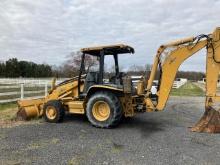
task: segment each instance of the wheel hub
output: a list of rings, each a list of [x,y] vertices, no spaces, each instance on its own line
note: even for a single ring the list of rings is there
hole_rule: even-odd
[[[104,121],[108,119],[110,115],[110,108],[108,104],[109,103],[107,103],[103,101],[99,101],[97,102],[93,105],[92,112],[93,115],[96,120],[100,121]]]
[[[51,119],[51,120],[56,118],[57,113],[55,108],[51,106],[48,106],[46,110],[46,114],[49,119]]]

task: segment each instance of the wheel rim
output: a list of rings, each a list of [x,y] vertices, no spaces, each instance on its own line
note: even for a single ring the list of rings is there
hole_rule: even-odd
[[[93,105],[92,112],[93,115],[96,120],[100,121],[104,121],[108,119],[110,115],[110,109],[109,105],[105,102],[103,101],[99,101],[97,102]]]
[[[56,111],[55,107],[51,106],[48,106],[46,110],[46,114],[47,118],[51,120],[55,119],[57,115],[57,111]]]

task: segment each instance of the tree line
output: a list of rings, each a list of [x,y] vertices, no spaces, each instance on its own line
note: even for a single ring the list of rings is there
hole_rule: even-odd
[[[16,78],[17,77],[25,77],[29,78],[31,77],[35,78],[40,77],[51,77],[53,72],[51,66],[47,64],[37,64],[33,62],[23,61],[18,61],[18,59],[16,58],[12,58],[4,62],[0,62],[0,77]]]
[[[8,60],[5,62],[0,62],[0,77],[25,77],[29,78],[31,77],[35,78],[44,77],[73,77],[78,75],[80,67],[81,61],[81,53],[79,52],[72,52],[71,54],[66,57],[66,60],[62,65],[58,66],[51,66],[47,64],[37,64],[33,62],[24,61],[20,61],[16,58],[12,58]],[[121,71],[124,72],[129,75],[145,75],[147,79],[150,75],[150,71],[152,66],[149,64],[147,64],[143,66],[138,65],[134,65],[130,66],[128,70],[124,70],[122,66]],[[177,78],[187,78],[188,80],[192,80],[196,81],[200,80],[206,76],[203,72],[185,71],[178,71],[176,77]],[[85,61],[85,68],[86,70],[91,67],[95,65],[97,66],[97,59],[93,59],[92,56],[86,56]],[[158,79],[159,75],[159,70],[157,73],[156,79]],[[107,74],[115,70],[113,69],[112,69],[112,71],[107,70]]]
[[[151,72],[152,65],[148,64],[144,65],[146,66],[142,66],[132,65],[128,71],[127,72],[128,75],[136,75],[138,76],[145,75],[147,79],[150,75],[150,71]],[[201,80],[206,77],[204,72],[188,71],[178,71],[176,75],[176,78],[185,78],[189,80],[196,81]],[[158,79],[160,74],[158,70],[156,74],[156,79]]]
[[[204,77],[205,79],[205,73],[201,72],[189,71],[178,71],[176,77],[179,78],[186,78],[186,79],[195,81],[202,80]]]

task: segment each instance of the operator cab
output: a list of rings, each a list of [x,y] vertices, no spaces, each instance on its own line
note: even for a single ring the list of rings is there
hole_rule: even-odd
[[[86,75],[84,84],[84,88],[83,91],[80,91],[80,86],[78,89],[80,95],[86,94],[89,88],[94,85],[104,85],[113,86],[118,88],[122,88],[122,78],[124,74],[123,72],[119,72],[118,56],[119,54],[134,53],[134,49],[131,47],[127,45],[121,44],[117,44],[119,45],[113,45],[96,47],[82,48],[81,50],[82,54],[81,65],[78,80],[78,82],[80,82],[82,78],[83,73],[84,74]],[[114,75],[112,75],[106,79],[105,74],[105,56],[113,56],[114,62]],[[89,58],[91,62],[91,58],[96,60],[96,62],[92,62],[93,66],[89,65],[88,66],[87,70],[85,67],[86,61],[87,63]],[[91,68],[96,68],[95,71]],[[90,58],[87,57],[90,56]]]

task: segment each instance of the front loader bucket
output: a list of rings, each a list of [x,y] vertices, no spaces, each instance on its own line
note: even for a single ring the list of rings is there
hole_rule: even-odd
[[[211,107],[207,107],[202,117],[198,122],[198,123],[194,124],[196,125],[191,128],[191,131],[195,132],[199,132],[214,133],[220,133],[220,112]]]
[[[43,113],[43,106],[45,99],[43,98],[39,98],[39,99],[23,100],[21,100],[17,102],[18,106],[17,119],[27,120],[32,118],[41,117]]]

